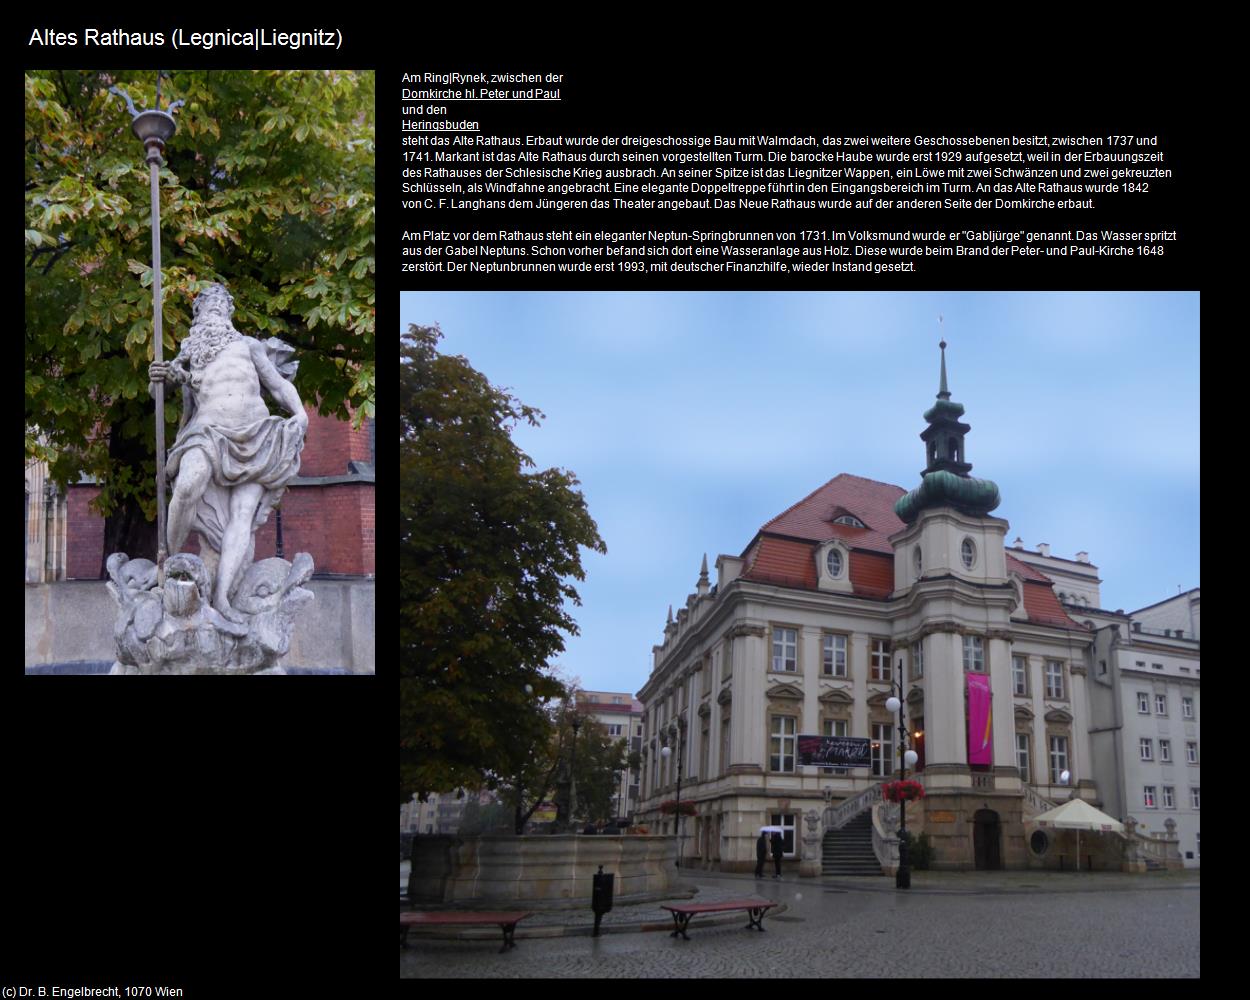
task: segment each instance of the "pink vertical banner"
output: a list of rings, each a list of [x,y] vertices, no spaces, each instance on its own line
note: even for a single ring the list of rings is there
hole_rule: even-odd
[[[992,765],[992,718],[991,695],[989,676],[971,673],[967,675],[968,707],[968,764],[973,765]]]

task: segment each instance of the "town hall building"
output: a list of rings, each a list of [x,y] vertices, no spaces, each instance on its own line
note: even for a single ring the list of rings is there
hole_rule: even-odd
[[[1075,561],[1007,546],[1008,521],[994,515],[1000,495],[994,482],[969,476],[962,405],[950,400],[943,343],[939,391],[921,432],[927,463],[914,490],[843,473],[761,526],[739,556],[719,555],[714,585],[704,563],[694,592],[667,624],[639,699],[644,705],[640,818],[653,832],[680,833],[681,865],[739,871],[754,869],[756,836],[763,824],[782,827],[787,859],[815,865],[802,845],[834,826],[871,819],[879,859],[887,826],[879,786],[899,769],[898,718],[885,704],[892,694],[903,697],[908,747],[917,753],[915,773],[927,796],[907,809],[907,827],[928,835],[935,868],[1016,868],[1061,864],[1030,819],[1075,795],[1100,807],[1117,779],[1113,766],[1093,757],[1103,737],[1090,717],[1090,668],[1113,623],[1092,613],[1099,605],[1097,570],[1082,552]],[[809,734],[868,738],[871,766],[840,768],[798,764],[798,737]],[[678,822],[673,812],[680,767],[680,798],[696,809]],[[1129,619],[1120,612],[1127,644]]]

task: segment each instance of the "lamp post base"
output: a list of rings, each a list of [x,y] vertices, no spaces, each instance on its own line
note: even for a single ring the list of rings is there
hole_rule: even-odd
[[[899,845],[899,863],[896,875],[896,889],[909,889],[911,881],[908,854],[907,835],[905,830],[900,830]]]

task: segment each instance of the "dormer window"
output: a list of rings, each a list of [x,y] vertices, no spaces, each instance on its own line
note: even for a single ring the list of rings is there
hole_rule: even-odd
[[[828,551],[826,558],[826,566],[829,576],[835,579],[841,577],[843,566],[843,560],[841,551],[837,548],[833,548]]]
[[[858,528],[864,528],[867,526],[857,518],[852,515],[846,514],[835,519],[834,523],[846,525]]]

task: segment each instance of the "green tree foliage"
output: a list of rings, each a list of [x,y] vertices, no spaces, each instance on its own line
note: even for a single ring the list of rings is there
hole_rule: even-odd
[[[162,108],[172,96],[186,101],[160,171],[164,354],[169,359],[188,330],[193,296],[216,280],[228,285],[236,301],[235,326],[246,335],[281,338],[298,348],[297,390],[325,415],[371,417],[374,405],[374,253],[373,74],[338,71],[260,72],[178,71],[162,85]],[[25,74],[25,314],[27,455],[48,460],[53,478],[63,485],[89,473],[103,486],[97,507],[108,516],[127,503],[140,505],[148,521],[155,517],[154,415],[145,373],[152,356],[151,260],[149,171],[124,101],[107,91],[115,83],[130,93],[137,107],[154,106],[155,73],[50,71]],[[173,442],[181,395],[166,392],[166,439]]]
[[[580,602],[572,581],[584,579],[579,548],[606,551],[572,473],[558,469],[531,471],[533,463],[512,441],[510,431],[520,421],[537,424],[542,414],[495,387],[463,358],[438,353],[439,329],[414,325],[402,338],[400,376],[400,802],[418,794],[482,785],[498,776],[511,776],[540,765],[530,758],[552,722],[541,706],[565,693],[546,666],[578,629],[567,608]]]

